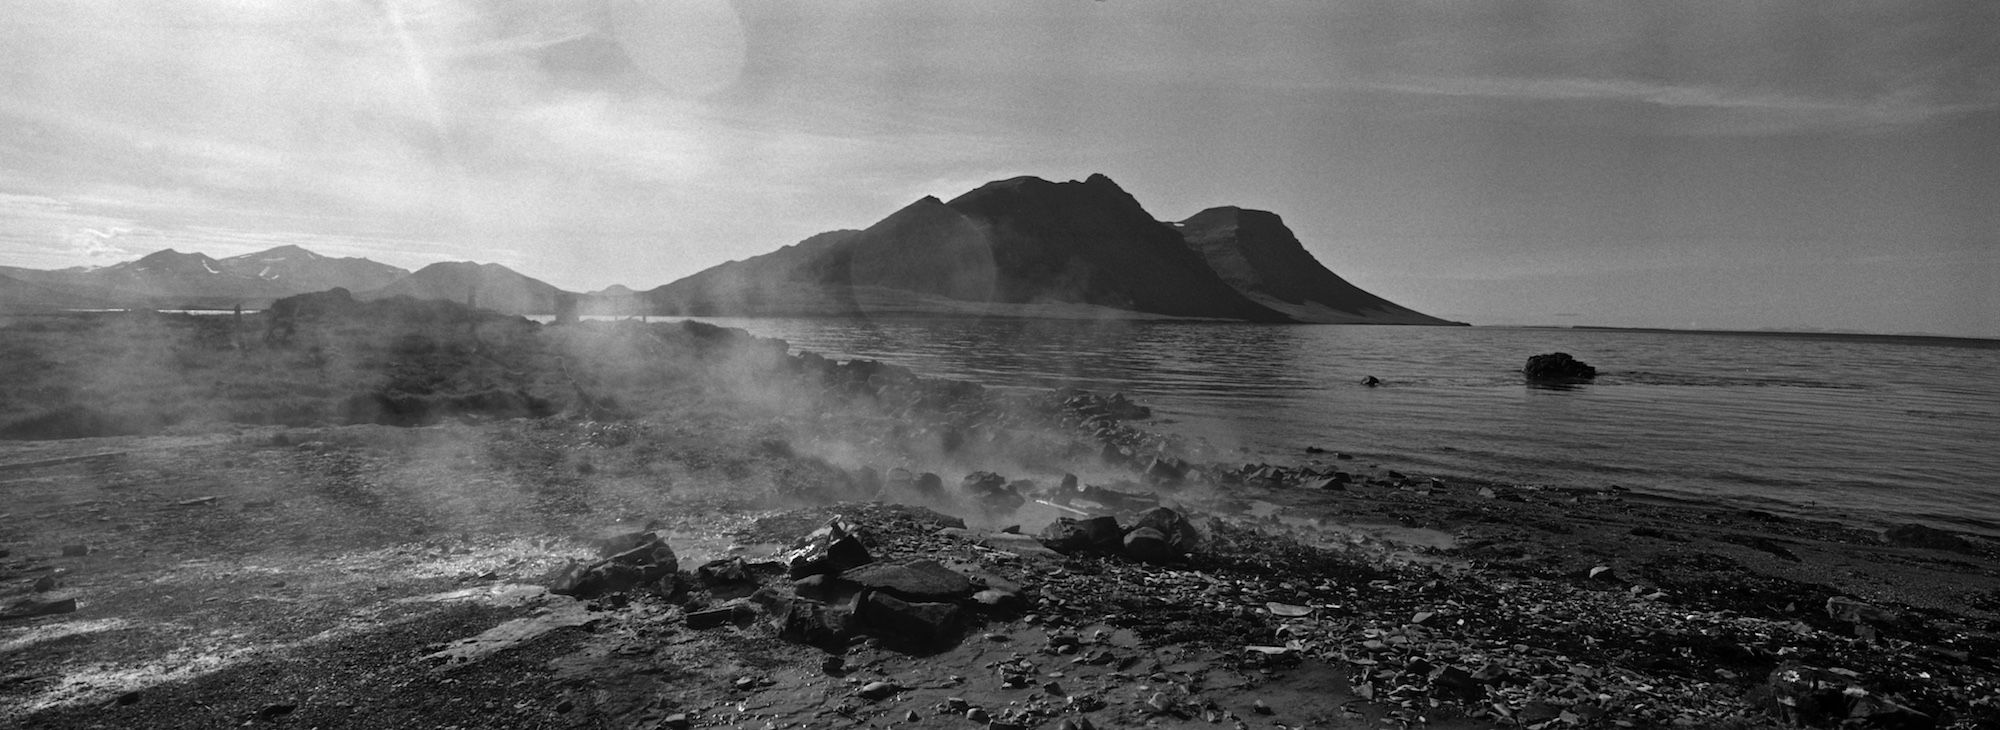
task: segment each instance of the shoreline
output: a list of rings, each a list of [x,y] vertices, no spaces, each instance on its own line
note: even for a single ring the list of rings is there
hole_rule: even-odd
[[[770,352],[773,343],[709,326],[609,326],[538,331],[584,353],[686,347],[669,380],[634,378],[592,359],[570,411],[537,419],[469,415],[414,429],[388,425],[212,427],[164,435],[0,443],[2,601],[68,608],[0,622],[0,717],[32,727],[102,723],[180,728],[268,722],[366,727],[964,727],[979,709],[989,728],[1158,727],[1477,727],[1776,726],[1786,698],[1870,696],[1869,721],[1973,728],[2000,716],[2000,557],[1991,541],[1916,531],[1895,544],[1872,532],[1751,510],[1661,503],[1616,490],[1559,490],[1430,477],[1325,453],[1334,468],[1181,462],[1187,443],[1144,428],[1144,410],[1119,399],[1075,391],[1017,393],[919,377],[893,365]],[[929,603],[960,617],[938,645],[914,650],[865,625],[822,648],[797,607],[840,608],[787,576],[782,552],[834,518],[854,526],[878,564],[929,558],[1001,595],[992,607],[961,597]],[[1127,525],[1155,504],[1192,518],[1201,539],[1158,563],[1110,550],[1059,554],[1031,536],[1062,517],[1105,515]],[[603,536],[651,529],[681,556],[673,579],[581,599],[548,593],[569,561],[597,561]],[[742,558],[741,578],[699,578],[699,565]],[[1822,672],[1805,688],[1782,673]]]

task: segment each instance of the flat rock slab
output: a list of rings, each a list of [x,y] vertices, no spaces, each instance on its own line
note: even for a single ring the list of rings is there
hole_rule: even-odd
[[[938,532],[994,549],[1012,553],[1021,557],[1032,558],[1038,557],[1061,558],[1061,554],[1044,546],[1035,536],[1016,533],[1007,533],[965,528],[944,528]]]
[[[562,601],[551,604],[545,613],[507,621],[475,636],[455,641],[439,651],[425,656],[424,660],[438,663],[438,670],[443,671],[475,663],[498,653],[534,640],[562,628],[587,626],[600,620],[601,616],[588,610],[583,602]]]
[[[933,560],[921,559],[898,563],[871,564],[849,570],[841,574],[842,579],[865,587],[879,590],[911,600],[933,600],[961,598],[972,594],[977,589],[969,578]]]

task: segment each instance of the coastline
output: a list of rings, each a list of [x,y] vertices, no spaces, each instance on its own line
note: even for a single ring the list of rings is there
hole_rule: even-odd
[[[2000,555],[1986,539],[1897,544],[1872,531],[1711,505],[1671,504],[1613,490],[1555,490],[1442,479],[1324,452],[1270,467],[1176,462],[1185,449],[1110,399],[1078,393],[1013,394],[915,377],[892,366],[777,355],[743,335],[700,334],[705,359],[759,352],[759,378],[783,371],[807,386],[751,398],[700,378],[672,390],[675,407],[613,421],[569,416],[456,422],[411,429],[380,425],[231,427],[162,435],[0,443],[6,601],[77,599],[73,611],[0,622],[1,716],[29,727],[111,722],[196,727],[252,720],[368,727],[431,725],[650,727],[749,725],[964,727],[955,697],[1025,729],[1095,718],[1095,725],[1383,727],[1385,722],[1451,727],[1774,726],[1783,712],[1772,677],[1787,667],[1817,670],[1881,699],[1879,727],[1923,714],[1954,728],[1996,718]],[[758,612],[741,626],[698,630],[687,623],[709,594],[671,599],[642,591],[585,602],[541,591],[551,570],[593,554],[586,535],[655,520],[685,568],[736,555],[755,565],[835,516],[871,535],[878,561],[930,557],[1023,598],[1019,609],[979,614],[951,646],[927,654],[864,641],[843,648],[838,672],[781,635],[785,616]],[[1078,510],[1126,519],[1155,500],[1195,519],[1207,540],[1183,559],[1154,565],[1111,554],[1057,555],[1000,527],[1032,532]],[[1017,511],[999,511],[951,485],[976,470],[1035,480]],[[426,658],[509,625],[517,636],[461,668]],[[881,479],[893,465],[941,474],[944,491],[912,490]],[[1053,487],[1063,471],[1105,489],[1094,504]],[[878,680],[900,688],[886,697],[859,696]],[[794,591],[785,578],[759,574],[763,587]]]

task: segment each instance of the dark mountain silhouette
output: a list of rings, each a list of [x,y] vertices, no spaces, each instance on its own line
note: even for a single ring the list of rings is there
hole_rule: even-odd
[[[1235,289],[1262,305],[1304,322],[1331,323],[1444,324],[1454,323],[1410,310],[1358,288],[1325,267],[1307,251],[1276,213],[1232,207],[1210,208],[1177,224],[1189,247],[1205,258],[1209,268]]]
[[[380,288],[409,273],[402,269],[359,258],[330,258],[293,246],[282,246],[261,252],[218,260],[205,254],[163,250],[132,261],[102,267],[53,270],[6,269],[2,274],[61,294],[42,300],[42,308],[64,308],[80,306],[125,307],[262,307],[279,298],[337,287],[367,289]]]
[[[765,255],[723,264],[645,293],[661,314],[836,316],[879,315],[1144,316],[1273,322],[1316,321],[1446,324],[1360,291],[1319,265],[1278,222],[1274,232],[1258,222],[1243,236],[1208,213],[1196,217],[1204,240],[1198,245],[1184,236],[1185,225],[1162,224],[1109,178],[1096,174],[1083,181],[1058,183],[1027,176],[990,183],[947,202],[926,196],[864,230],[828,232]],[[1222,254],[1238,244],[1246,248],[1238,264]],[[1278,269],[1288,266],[1310,271],[1293,276]]]
[[[1285,321],[1284,315],[1258,305],[1220,281],[1184,243],[1174,229],[1153,219],[1133,198],[1107,178],[1097,174],[1083,182],[1054,183],[1029,176],[991,183],[947,202],[927,196],[864,230],[827,232],[767,255],[721,265],[647,293],[659,312],[671,314],[775,314],[847,316],[862,314],[1004,314],[1022,316],[1116,316],[1121,312],[1174,317]]]
[[[556,311],[557,297],[566,293],[554,286],[521,274],[501,265],[466,262],[445,262],[427,266],[384,287],[355,294],[357,299],[370,300],[406,296],[418,299],[449,300],[510,314],[550,314]]]

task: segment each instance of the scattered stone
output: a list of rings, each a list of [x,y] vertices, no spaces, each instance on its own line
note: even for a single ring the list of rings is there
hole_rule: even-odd
[[[1577,382],[1593,380],[1596,374],[1595,368],[1575,359],[1567,353],[1557,352],[1532,356],[1528,360],[1522,371],[1528,380],[1544,382]]]
[[[292,713],[297,709],[297,705],[293,703],[277,703],[265,706],[256,713],[258,719],[268,722],[275,721]]]
[[[907,600],[947,600],[963,598],[973,594],[976,587],[971,580],[933,560],[922,559],[890,564],[877,563],[863,566],[842,573],[839,578],[865,587],[883,591]]]
[[[1258,699],[1253,702],[1252,710],[1258,714],[1267,715],[1274,715],[1274,711],[1263,699]]]
[[[1025,602],[1017,592],[1001,589],[984,589],[973,594],[972,600],[981,607],[992,611],[1005,612],[1017,611],[1025,607]]]
[[[863,685],[856,694],[860,697],[871,700],[879,700],[892,696],[902,689],[898,686],[890,682],[882,681],[874,681]]]
[[[41,577],[34,581],[31,587],[32,592],[43,593],[50,591],[57,587],[58,582],[53,574],[49,574]]]
[[[740,556],[716,560],[706,563],[696,569],[695,576],[704,586],[711,587],[749,582],[753,579],[747,564]]]
[[[1311,606],[1288,604],[1276,602],[1268,602],[1264,605],[1268,611],[1275,616],[1282,617],[1303,617],[1312,614],[1315,610]]]
[[[1189,520],[1174,510],[1166,507],[1158,507],[1141,514],[1134,525],[1135,531],[1141,529],[1149,529],[1157,531],[1165,541],[1167,549],[1175,556],[1191,552],[1198,546],[1200,534]],[[1129,539],[1127,545],[1129,550]]]
[[[853,634],[851,616],[845,609],[836,609],[815,601],[794,600],[788,602],[780,614],[779,638],[797,643],[830,648],[844,646]]]
[[[216,503],[220,497],[211,495],[207,496],[183,500],[176,503],[177,506],[195,506]]]
[[[904,716],[905,722],[917,722],[921,720],[921,715],[913,709],[911,710],[907,710]]]
[[[1897,612],[1860,601],[1840,596],[1835,596],[1828,599],[1825,608],[1829,618],[1854,623],[1892,623],[1900,616]]]
[[[741,603],[689,613],[686,617],[686,624],[690,629],[705,630],[729,624],[746,624],[755,617],[748,606]]]
[[[1591,580],[1604,581],[1611,581],[1616,580],[1618,576],[1612,568],[1608,566],[1596,566],[1589,569],[1587,573],[1587,578]]]
[[[974,722],[988,722],[991,718],[990,714],[983,708],[974,707],[966,710],[965,714],[966,718]]]
[[[662,725],[673,730],[687,730],[691,725],[691,721],[687,714],[683,713],[675,713],[666,716],[661,722]]]
[[[75,557],[86,556],[90,554],[91,548],[87,545],[79,544],[67,545],[62,548],[62,555],[66,557]]]

